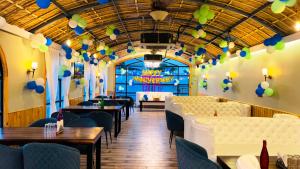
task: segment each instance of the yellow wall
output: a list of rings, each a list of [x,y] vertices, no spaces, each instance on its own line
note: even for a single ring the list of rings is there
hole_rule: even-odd
[[[252,52],[252,60],[246,60],[242,58],[233,58],[226,62],[222,65],[218,65],[208,70],[208,90],[201,89],[198,85],[198,90],[200,94],[219,96],[244,102],[277,109],[296,113],[300,113],[300,106],[299,102],[300,98],[300,59],[299,54],[300,44],[300,40],[287,43],[286,48],[282,51],[276,51],[275,53],[271,54],[266,53],[265,49],[256,52]],[[262,73],[262,68],[269,68],[270,72],[273,76],[273,80],[270,80],[270,87],[276,90],[274,97],[266,97],[260,98],[256,96],[255,91],[259,83],[264,80]],[[233,80],[233,90],[224,93],[221,88],[221,83],[224,78],[227,71],[233,71],[238,73],[238,77]],[[201,77],[200,73],[197,78]]]
[[[73,99],[81,97],[83,97],[83,87],[81,86],[77,86],[77,88],[74,80],[71,80],[69,95],[69,99]]]
[[[0,45],[2,48],[6,57],[7,64],[8,68],[8,78],[9,94],[9,98],[8,102],[9,112],[13,112],[42,106],[44,105],[44,94],[40,95],[34,92],[25,89],[25,85],[28,79],[28,77],[26,73],[27,69],[31,67],[31,62],[34,61],[38,62],[39,68],[36,70],[35,75],[36,78],[40,77],[44,77],[45,73],[45,63],[44,54],[40,52],[36,49],[32,49],[30,45],[30,41],[20,37],[1,31],[0,32]]]

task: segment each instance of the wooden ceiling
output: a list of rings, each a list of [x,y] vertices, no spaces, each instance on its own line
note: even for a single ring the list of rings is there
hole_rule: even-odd
[[[160,0],[168,2],[167,9],[169,13],[168,17],[157,25],[149,15],[152,9],[153,0],[110,0],[108,4],[100,5],[96,0],[53,0],[48,9],[41,9],[36,5],[35,0],[0,0],[0,16],[4,17],[8,23],[18,26],[33,33],[42,33],[46,36],[51,38],[56,42],[62,44],[68,39],[72,39],[72,48],[79,50],[81,46],[78,36],[68,27],[68,19],[74,14],[79,14],[88,21],[86,32],[94,38],[96,43],[103,41],[115,50],[120,57],[126,56],[127,41],[129,41],[139,44],[140,36],[141,32],[151,32],[155,30],[161,32],[172,32],[176,38],[179,26],[184,25],[188,26],[181,29],[179,38],[179,42],[183,42],[187,47],[187,51],[184,57],[194,54],[194,47],[200,44],[207,44],[206,48],[209,54],[215,56],[221,53],[218,43],[229,35],[234,39],[237,46],[235,49],[241,48],[245,46],[250,47],[261,43],[268,38],[279,32],[283,36],[289,35],[295,33],[294,25],[300,18],[298,11],[300,8],[299,2],[295,7],[285,9],[281,14],[273,14],[270,8],[271,3],[266,0]],[[204,28],[207,33],[206,39],[196,39],[191,36],[191,27],[196,27],[198,23],[193,17],[193,12],[205,3],[215,12],[215,18],[207,23]],[[105,34],[107,26],[114,24],[121,32],[121,33],[114,42]]]

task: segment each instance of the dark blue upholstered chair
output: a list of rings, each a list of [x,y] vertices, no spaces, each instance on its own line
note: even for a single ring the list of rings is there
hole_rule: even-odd
[[[98,127],[103,127],[105,132],[107,148],[108,148],[108,144],[107,133],[108,132],[110,136],[110,140],[112,144],[111,129],[112,131],[113,122],[113,118],[111,114],[104,112],[91,112],[90,118],[91,118],[96,122]]]
[[[109,98],[106,96],[97,96],[94,98]]]
[[[169,141],[170,147],[171,149],[171,146],[173,138],[174,132],[183,132],[184,130],[184,121],[182,117],[170,111],[166,110],[165,113],[166,111],[166,116],[167,126],[168,130],[172,131],[170,132],[170,136]]]
[[[46,125],[44,124],[52,123],[56,123],[56,118],[44,118],[46,119],[41,119],[36,121],[32,123],[29,127],[43,127]]]
[[[198,145],[188,141],[182,138],[176,137],[176,146],[177,158],[179,166],[178,168],[181,169],[223,169],[215,163],[208,159],[208,156],[206,150]]]
[[[79,119],[80,119],[80,116],[75,114],[71,112],[63,112],[63,116],[64,122],[65,125],[74,120]],[[58,112],[56,112],[52,114],[51,117],[53,118],[57,118]]]
[[[79,151],[73,148],[62,145],[56,144],[30,143],[32,144],[26,144],[23,148],[24,165],[24,169],[80,169],[80,155]]]
[[[0,169],[23,169],[23,158],[22,149],[12,148],[7,146],[1,145],[0,146]]]
[[[65,123],[65,127],[97,127],[97,123],[95,122],[96,121],[90,118],[81,118],[73,120],[66,124]]]

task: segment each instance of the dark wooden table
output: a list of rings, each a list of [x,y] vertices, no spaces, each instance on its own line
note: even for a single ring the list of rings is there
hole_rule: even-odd
[[[77,145],[87,145],[87,169],[93,169],[93,152],[96,148],[96,169],[101,169],[101,135],[103,131],[103,127],[85,128],[73,128],[65,127],[63,133],[58,135],[54,134],[50,136],[45,133],[44,128],[40,127],[29,127],[25,128],[0,128],[0,144],[7,145],[19,145],[21,146],[25,144],[34,142],[47,143],[54,143],[61,144],[74,147]]]
[[[217,159],[218,164],[224,169],[237,169],[236,165],[237,159],[240,157],[236,156],[218,156]],[[276,164],[277,157],[275,156],[270,156],[269,159],[269,169],[277,169]],[[259,161],[259,156],[258,159]]]
[[[98,106],[81,106],[77,105],[75,106],[70,106],[63,108],[62,109],[63,112],[71,112],[75,113],[90,112],[97,111],[101,112],[101,111],[105,112],[110,113],[114,116],[115,120],[114,134],[114,138],[115,136],[116,138],[121,131],[121,108],[122,110],[123,106],[105,106],[102,108]]]
[[[143,107],[143,103],[165,103],[165,101],[159,101],[161,100],[153,101],[155,100],[149,101],[140,100],[139,102],[140,104],[140,111],[142,111]]]
[[[113,100],[111,101],[116,101],[120,103],[121,104],[125,105],[126,111],[125,109],[126,115],[126,120],[128,120],[130,114],[129,110],[130,112],[130,99],[128,98],[114,98],[116,99],[108,98],[103,98],[104,101],[109,101]],[[100,98],[96,98],[89,100],[94,103],[97,103],[103,99]]]

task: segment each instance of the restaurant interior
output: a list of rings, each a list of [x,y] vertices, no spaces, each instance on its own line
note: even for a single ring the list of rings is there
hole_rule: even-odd
[[[300,2],[296,0],[0,0],[0,169],[178,169],[300,169],[300,74],[300,57]]]

